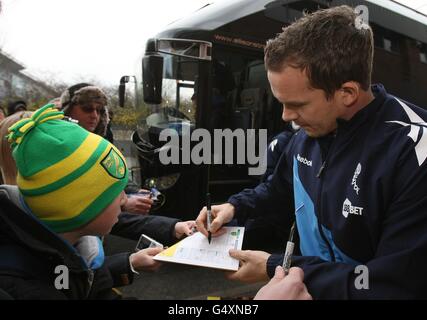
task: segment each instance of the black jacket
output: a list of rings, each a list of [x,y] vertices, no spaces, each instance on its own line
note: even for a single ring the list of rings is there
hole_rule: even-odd
[[[68,244],[48,229],[32,216],[20,209],[4,190],[0,190],[0,289],[14,299],[115,299],[120,297],[112,288],[130,283],[134,278],[129,265],[129,253],[125,253],[107,257],[103,265],[95,270],[89,269],[84,259]],[[56,289],[55,282],[62,273],[55,273],[55,268],[62,265],[68,267],[69,273],[69,289]]]
[[[175,237],[175,224],[181,220],[168,217],[151,215],[144,215],[122,212],[118,218],[118,222],[113,227],[110,234],[133,240],[138,240],[141,234],[145,234],[167,246],[169,246],[177,241]]]

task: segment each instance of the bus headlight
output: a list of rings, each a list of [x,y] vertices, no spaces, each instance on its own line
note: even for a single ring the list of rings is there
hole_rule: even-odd
[[[143,185],[146,189],[156,188],[159,190],[166,190],[174,186],[178,180],[180,176],[180,173],[159,177],[154,177],[146,179]]]

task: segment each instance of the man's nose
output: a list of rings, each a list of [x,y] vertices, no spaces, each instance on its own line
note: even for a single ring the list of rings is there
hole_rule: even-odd
[[[294,121],[298,119],[298,114],[294,111],[284,106],[283,107],[282,117],[283,121],[287,122]]]

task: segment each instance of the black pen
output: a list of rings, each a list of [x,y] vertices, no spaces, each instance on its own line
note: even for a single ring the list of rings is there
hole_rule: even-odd
[[[289,271],[291,264],[291,260],[294,248],[294,245],[293,238],[295,226],[295,221],[292,225],[290,232],[289,239],[286,245],[285,256],[284,255],[283,265],[282,265],[286,276],[289,272]]]
[[[209,245],[211,242],[211,237],[212,239],[211,230],[211,222],[212,218],[211,213],[211,208],[210,193],[207,193],[206,197],[207,207],[207,223],[208,239]]]

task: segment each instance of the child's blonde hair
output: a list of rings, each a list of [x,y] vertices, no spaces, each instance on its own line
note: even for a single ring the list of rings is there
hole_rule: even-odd
[[[12,151],[9,143],[7,138],[8,132],[8,128],[17,122],[22,119],[31,117],[32,112],[26,111],[22,111],[11,115],[7,117],[2,121],[0,123],[0,179],[1,183],[12,185],[16,185],[17,170],[15,162],[12,156]]]

